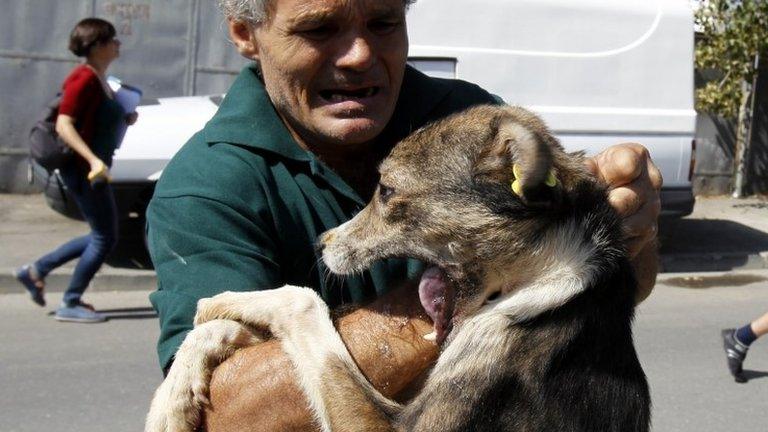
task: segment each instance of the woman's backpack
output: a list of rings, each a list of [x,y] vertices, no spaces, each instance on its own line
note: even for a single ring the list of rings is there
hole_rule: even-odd
[[[64,165],[73,155],[72,149],[60,138],[56,132],[55,127],[59,107],[61,100],[61,94],[57,94],[55,98],[48,103],[31,129],[29,135],[29,149],[31,159],[50,172]]]

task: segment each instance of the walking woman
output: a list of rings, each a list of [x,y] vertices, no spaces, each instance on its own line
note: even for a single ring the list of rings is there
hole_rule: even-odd
[[[85,62],[75,67],[64,81],[62,87],[62,96],[55,129],[63,141],[73,149],[75,156],[59,170],[66,187],[77,203],[91,230],[89,234],[73,239],[41,258],[16,270],[15,276],[25,287],[36,304],[44,306],[45,277],[54,269],[75,258],[80,258],[55,316],[58,321],[85,322],[104,322],[106,317],[82,300],[83,293],[117,241],[117,212],[109,175],[113,154],[118,144],[118,132],[121,125],[136,123],[137,113],[127,113],[114,99],[114,95],[106,81],[106,73],[109,66],[119,55],[120,44],[114,26],[107,21],[96,18],[88,18],[79,22],[70,33],[69,50],[77,56],[85,58]]]

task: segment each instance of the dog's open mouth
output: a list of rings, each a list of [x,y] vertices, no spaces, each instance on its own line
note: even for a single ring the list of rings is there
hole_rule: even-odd
[[[455,303],[455,289],[444,271],[438,267],[432,266],[427,269],[421,277],[418,290],[419,296],[422,306],[427,314],[432,320],[434,324],[434,332],[424,336],[428,339],[433,340],[438,344],[441,344],[451,331],[453,323],[453,315]]]

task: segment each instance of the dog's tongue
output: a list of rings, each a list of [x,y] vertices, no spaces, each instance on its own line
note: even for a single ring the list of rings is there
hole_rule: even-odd
[[[449,283],[445,274],[442,270],[437,267],[430,267],[422,274],[419,286],[419,297],[422,305],[425,311],[433,321],[435,341],[439,344],[443,342],[445,338],[451,330],[454,301],[454,291],[451,283]]]

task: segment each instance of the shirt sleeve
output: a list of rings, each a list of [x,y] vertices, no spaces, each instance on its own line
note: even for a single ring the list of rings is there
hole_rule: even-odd
[[[270,215],[265,203],[251,187],[245,203],[242,195],[222,184],[191,192],[173,186],[165,187],[162,179],[147,211],[147,224],[148,244],[158,279],[158,290],[150,295],[150,299],[159,316],[161,331],[158,343],[158,353],[161,366],[165,371],[187,333],[193,328],[193,320],[198,300],[226,291],[247,291],[276,288],[283,285],[281,269],[277,262],[277,255]],[[216,180],[208,178],[206,184],[216,184]]]
[[[64,82],[62,97],[59,108],[59,113],[81,120],[95,109],[98,105],[103,92],[98,77],[93,73],[85,69],[79,69],[72,73]]]

